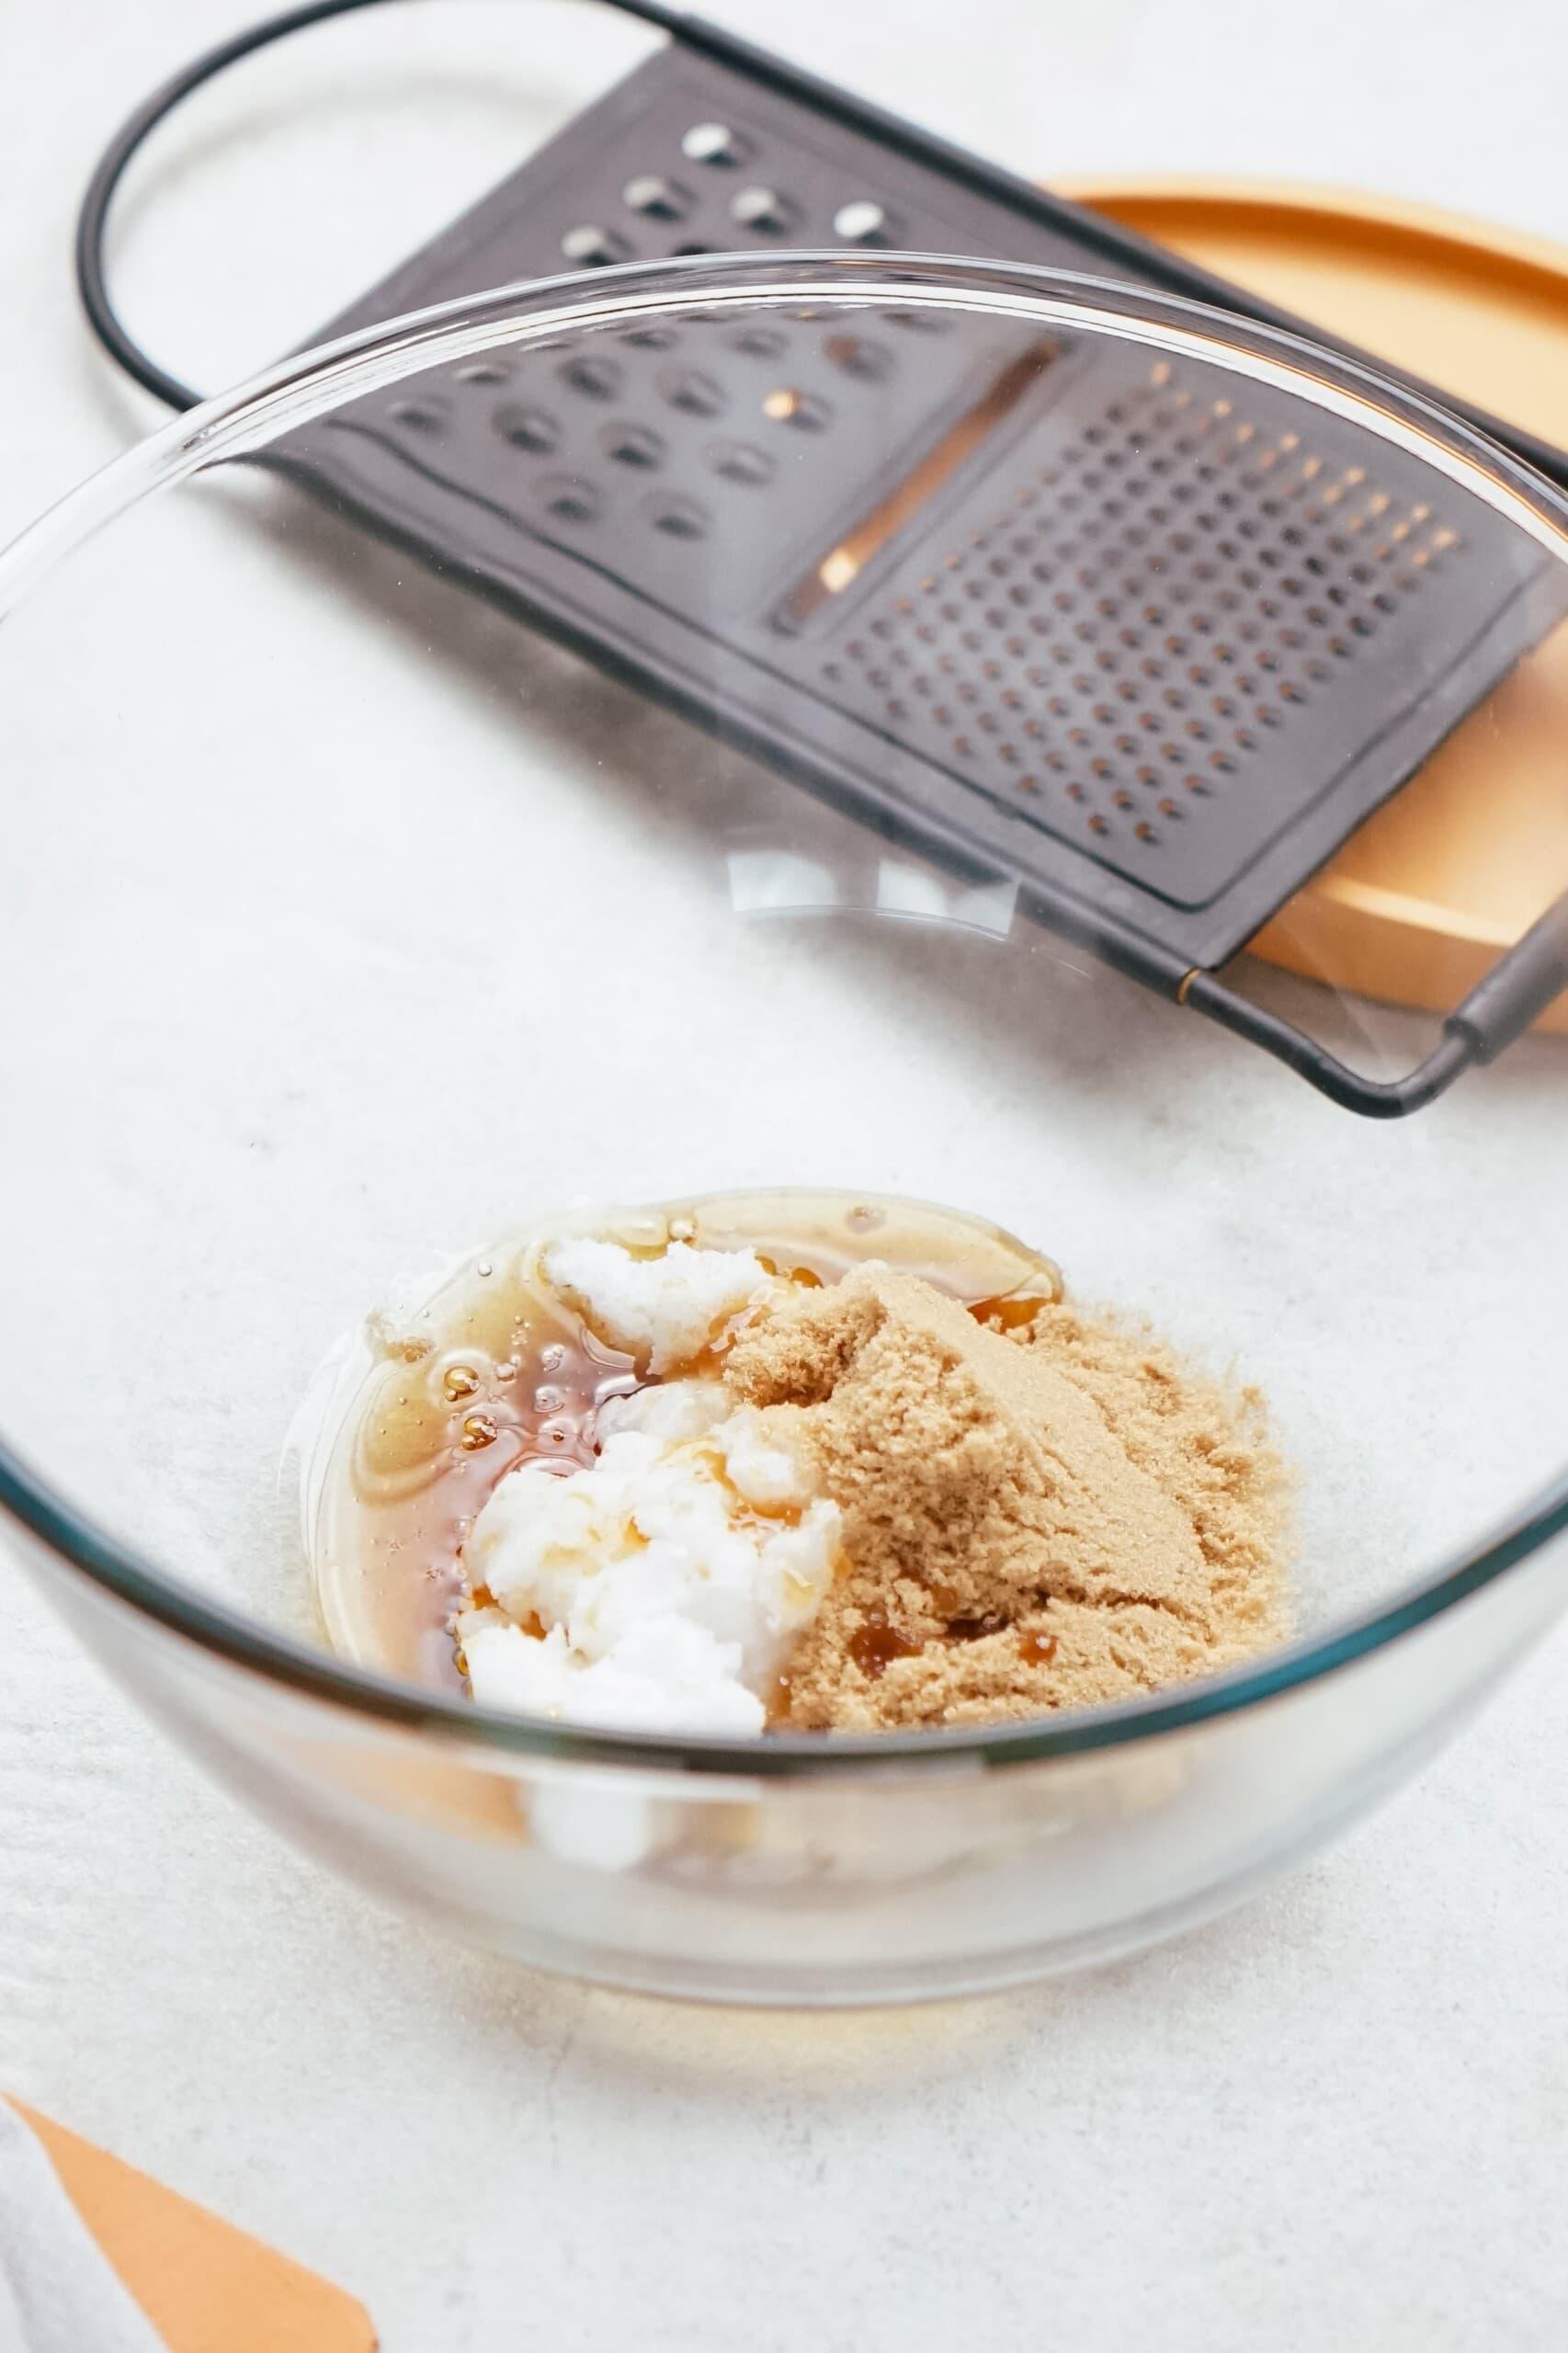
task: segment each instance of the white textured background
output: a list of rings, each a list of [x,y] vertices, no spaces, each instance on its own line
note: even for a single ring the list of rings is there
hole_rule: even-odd
[[[759,2018],[663,2008],[493,1969],[385,1920],[278,1848],[145,1729],[9,1577],[0,1580],[0,2079],[357,2290],[378,2314],[389,2353],[489,2353],[537,2344],[778,2353],[894,2344],[1201,2348],[1549,2348],[1568,2338],[1568,1743],[1561,1636],[1434,1771],[1345,1847],[1238,1918],[1133,1965],[979,2006],[850,2020]],[[797,1],[791,11],[731,0],[730,22],[1024,169],[1244,171],[1373,185],[1568,237],[1561,120],[1568,42],[1559,0],[1495,0],[1488,9],[1339,0],[1289,13],[1228,0]],[[508,165],[549,103],[570,102],[587,42],[563,9],[519,5],[405,9],[338,28],[232,83],[142,172],[126,210],[119,282],[170,363],[213,382],[289,343]],[[12,529],[150,420],[90,349],[76,320],[66,260],[73,203],[99,141],[153,79],[245,15],[217,0],[12,0],[0,29],[0,532]]]

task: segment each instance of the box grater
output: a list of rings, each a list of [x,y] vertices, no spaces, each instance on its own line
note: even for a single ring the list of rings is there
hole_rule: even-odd
[[[1437,1054],[1402,1082],[1369,1081],[1225,986],[1221,968],[1564,611],[1563,571],[1512,526],[1384,440],[1221,368],[1152,356],[1134,344],[897,301],[899,254],[957,254],[1093,272],[1259,313],[1264,307],[1133,236],[966,156],[704,24],[679,19],[674,39],[329,327],[336,335],[450,297],[566,270],[716,253],[790,256],[777,270],[810,286],[803,247],[883,255],[892,298],[849,319],[811,300],[762,319],[700,313],[619,336],[564,334],[552,350],[449,368],[350,404],[278,449],[293,475],[436,566],[920,850],[967,872],[1007,877],[1035,917],[1279,1055],[1340,1102],[1380,1116],[1409,1110],[1504,1045],[1568,980],[1568,906],[1543,919],[1450,1017]]]

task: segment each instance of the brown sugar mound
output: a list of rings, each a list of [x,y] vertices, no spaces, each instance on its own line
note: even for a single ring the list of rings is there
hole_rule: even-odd
[[[1047,1303],[1030,1324],[1006,1333],[978,1324],[962,1305],[917,1279],[866,1266],[834,1287],[776,1300],[736,1340],[723,1367],[726,1384],[744,1403],[796,1408],[824,1487],[844,1513],[845,1565],[792,1656],[778,1723],[793,1729],[872,1730],[1018,1717],[1119,1699],[1222,1666],[1280,1639],[1287,1629],[1281,1585],[1290,1490],[1256,1392],[1229,1390],[1186,1368],[1152,1336]]]

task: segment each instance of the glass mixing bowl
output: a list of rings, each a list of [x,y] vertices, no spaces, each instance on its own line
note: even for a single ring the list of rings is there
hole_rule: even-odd
[[[1557,771],[1568,735],[1563,501],[1431,406],[1329,355],[1201,310],[1045,272],[863,255],[620,268],[472,298],[291,360],[154,435],[46,517],[0,563],[6,858],[0,891],[1,1498],[6,1539],[91,1651],[202,1763],[290,1836],[393,1904],[530,1963],[670,1994],[828,2005],[982,1989],[1128,1950],[1216,1912],[1311,1849],[1422,1764],[1562,1606],[1568,1372],[1568,1046],[1534,1035],[1410,1120],[1377,1125],[1336,1108],[1278,1063],[1032,918],[981,854],[950,870],[638,691],[573,650],[569,587],[614,554],[643,614],[697,597],[724,625],[673,631],[665,689],[676,703],[748,692],[733,647],[809,642],[888,698],[855,739],[871,772],[920,705],[948,704],[954,769],[1038,774],[1043,821],[1112,872],[1214,791],[1266,797],[1292,713],[1398,609],[1405,684],[1447,675],[1433,581],[1462,555],[1487,613],[1545,589],[1525,651],[1412,788],[1441,800],[1462,736],[1471,776],[1531,745]],[[286,1434],[323,1358],[400,1275],[551,1210],[787,1184],[926,1197],[996,1221],[1059,1260],[1072,1292],[1145,1313],[1184,1348],[1263,1386],[1301,1481],[1296,1639],[1243,1669],[1099,1711],[976,1731],[739,1742],[600,1735],[506,1717],[358,1668],[327,1650],[300,1551]],[[380,496],[450,477],[472,432],[506,444],[516,494],[483,513],[497,563],[525,581],[543,545],[567,585],[551,640],[355,519],[355,468],[381,466]],[[1434,1019],[1244,960],[1234,985],[1376,1074],[1419,1061]],[[962,394],[1020,340],[1066,370],[1110,363],[1134,386],[1116,430],[1066,456],[1054,410]],[[1000,512],[900,606],[899,564],[996,435],[1016,464],[1038,431],[1029,529]],[[893,428],[911,381],[976,428],[925,473]],[[862,438],[823,539],[819,467],[850,418]],[[1529,921],[1568,881],[1562,816],[1535,856]],[[1096,749],[1123,684],[1156,753]],[[744,501],[767,480],[799,489],[762,531]],[[948,605],[953,634],[922,671],[923,615]],[[1072,542],[1076,512],[1115,525],[1097,554]],[[299,471],[333,450],[335,489]]]

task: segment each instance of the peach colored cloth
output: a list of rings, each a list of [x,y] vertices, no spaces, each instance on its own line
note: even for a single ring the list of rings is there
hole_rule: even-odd
[[[0,2100],[0,2353],[166,2353],[165,2340],[155,2333],[100,2251],[74,2208],[41,2144],[17,2114]]]

